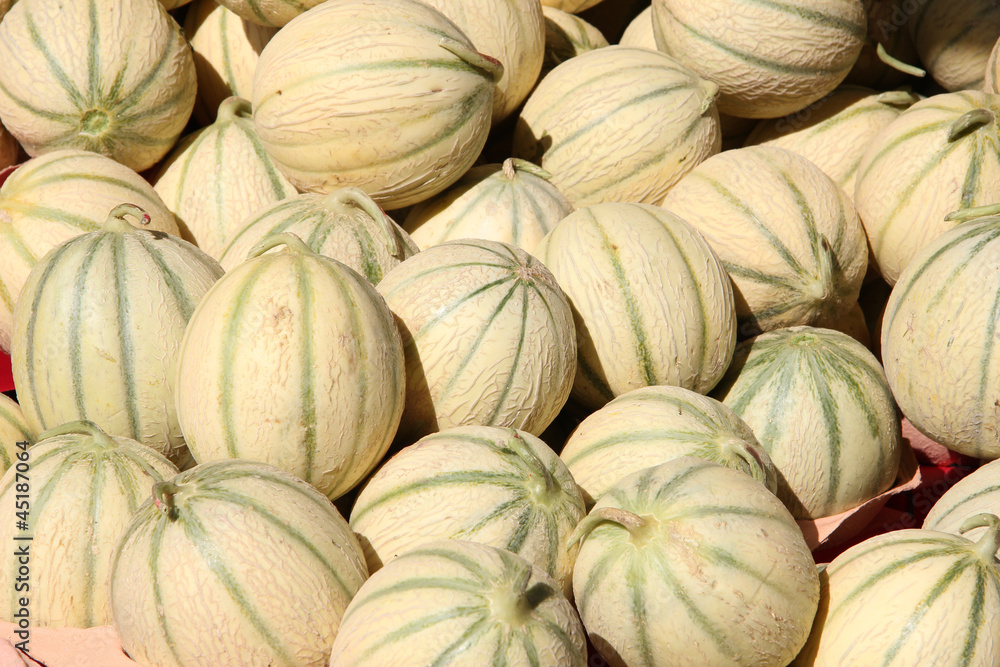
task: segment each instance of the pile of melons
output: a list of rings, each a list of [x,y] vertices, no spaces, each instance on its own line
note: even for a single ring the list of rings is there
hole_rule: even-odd
[[[10,354],[17,398],[0,395],[0,640],[43,661],[50,646],[32,630],[112,626],[130,660],[143,666],[575,666],[944,664],[1000,663],[1000,492],[1000,315],[1000,7],[991,0],[608,0],[0,0],[0,349]],[[817,564],[816,524],[840,521],[904,484],[914,456],[901,431],[904,418],[931,440],[983,464],[944,495],[919,529],[885,531]]]

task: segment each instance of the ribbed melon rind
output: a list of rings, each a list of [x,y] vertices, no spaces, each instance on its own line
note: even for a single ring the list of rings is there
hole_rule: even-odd
[[[293,183],[302,191],[325,192],[351,184],[363,189],[385,208],[403,208],[434,195],[458,179],[479,156],[490,127],[494,85],[493,75],[442,46],[442,39],[474,52],[473,46],[456,25],[437,11],[413,0],[351,0],[319,5],[287,25],[267,44],[258,61],[253,84],[254,123],[266,149]],[[332,37],[328,26],[339,25],[337,39]]]
[[[249,102],[241,98],[229,97],[222,103],[216,121],[184,138],[160,165],[153,180],[155,190],[204,252],[218,259],[232,239],[242,228],[246,218],[265,207],[298,194],[294,186],[280,171],[265,151],[254,129]]]
[[[1000,427],[1000,413],[996,405],[1000,398],[1000,362],[996,353],[994,333],[1000,323],[1000,241],[1000,218],[988,217],[959,224],[924,247],[901,274],[886,304],[881,333],[882,357],[887,377],[900,409],[917,429],[951,450],[984,459],[1000,458],[1000,446],[995,435]]]
[[[600,30],[575,14],[544,5],[542,9],[545,25],[545,50],[541,75],[539,79],[565,60],[595,49],[610,45]]]
[[[976,91],[938,94],[917,102],[881,131],[869,145],[858,168],[854,200],[881,275],[890,285],[894,284],[916,253],[933,239],[954,226],[945,216],[958,209],[995,203],[1000,199],[1000,133],[995,118],[1000,112],[1000,96]],[[964,115],[980,109],[992,115],[994,119],[948,140],[951,129]]]
[[[778,473],[769,456],[757,440],[749,426],[726,405],[717,400],[680,387],[662,385],[637,389],[619,396],[583,420],[566,441],[559,455],[591,505],[621,479],[634,472],[685,456],[697,456],[749,474],[775,494],[778,487]]]
[[[28,588],[18,592],[13,585],[21,565],[15,548],[5,550],[0,558],[0,570],[11,584],[0,589],[0,619],[17,622],[12,615],[22,606],[18,600],[30,591],[32,625],[47,627],[90,627],[110,624],[111,617],[107,599],[110,557],[118,537],[128,524],[134,512],[146,497],[152,484],[172,477],[178,470],[161,455],[131,439],[117,438],[101,443],[90,435],[74,433],[47,438],[28,449],[28,472],[19,478],[13,468],[0,480],[0,536],[10,545],[28,545],[30,558],[26,581]],[[28,478],[29,530],[17,531],[16,504],[19,493],[17,486]],[[17,541],[19,537],[30,537],[31,541]]]
[[[807,639],[820,594],[816,567],[800,530],[777,498],[749,476],[705,460],[685,457],[631,474],[617,483],[595,506],[588,519],[603,511],[618,509],[637,515],[646,524],[637,536],[613,520],[602,521],[584,535],[574,570],[575,603],[595,648],[611,665],[689,665],[726,664],[786,666]]]
[[[0,60],[6,64],[0,71],[0,117],[31,157],[62,148],[79,148],[105,154],[139,172],[150,167],[168,152],[185,127],[195,101],[196,75],[192,54],[180,27],[157,0],[88,0],[61,5],[43,0],[19,0],[0,24]]]
[[[5,395],[0,394],[0,475],[17,462],[17,454],[22,450],[18,447],[18,443],[26,443],[33,444],[38,436],[27,424],[22,411],[17,402]]]
[[[556,454],[538,438],[522,431],[480,426],[455,427],[425,437],[403,449],[379,468],[368,480],[355,500],[350,518],[351,527],[361,540],[371,573],[407,551],[436,539],[461,539],[487,544],[513,552],[538,566],[556,580],[565,595],[570,596],[575,549],[568,547],[568,537],[586,513],[584,502],[573,477]]]
[[[323,0],[220,0],[219,4],[225,7],[248,22],[267,27],[278,28],[282,27],[301,14],[321,3]]]
[[[782,327],[815,324],[823,318],[837,319],[856,303],[867,266],[867,247],[865,233],[848,195],[815,164],[788,150],[770,146],[752,146],[722,152],[694,168],[667,196],[662,205],[694,226],[708,240],[732,279],[741,338]]]
[[[909,25],[915,47],[921,62],[929,75],[946,91],[982,90],[990,55],[1000,33],[1000,9],[990,0],[967,0],[961,4],[938,0],[923,1],[920,14]]]
[[[464,239],[427,248],[390,271],[377,287],[399,322],[406,355],[406,404],[399,435],[410,442],[435,431],[462,425],[512,427],[538,436],[554,419],[570,394],[576,369],[576,337],[570,303],[553,274],[538,259],[511,245],[479,239]]]
[[[857,58],[866,37],[866,14],[861,2],[854,0],[795,0],[779,2],[751,0],[653,0],[652,17],[657,48],[679,60],[719,86],[718,108],[721,113],[748,118],[779,117],[803,108],[832,90],[846,77]]]
[[[111,435],[129,437],[151,447],[182,468],[190,459],[174,407],[175,392],[174,375],[186,326],[200,299],[223,272],[215,260],[180,238],[138,229],[126,232],[103,230],[79,236],[57,247],[32,269],[14,313],[11,362],[19,399],[28,424],[38,432],[75,420],[92,420]]]
[[[961,529],[964,522],[975,515],[983,513],[1000,515],[1000,462],[992,461],[974,470],[965,477],[960,479],[937,499],[926,515],[921,528],[959,535],[974,541],[978,540],[986,531],[985,527],[976,528],[963,533]]]
[[[576,206],[615,201],[658,204],[671,187],[696,165],[721,149],[718,117],[714,103],[717,87],[668,56],[645,49],[611,46],[586,52],[568,60],[549,72],[532,92],[521,111],[514,131],[513,155],[541,166],[552,174],[551,182]]]
[[[0,295],[0,347],[9,351],[14,308],[24,283],[32,268],[53,247],[80,234],[95,231],[103,224],[112,209],[124,202],[135,204],[147,212],[151,219],[146,229],[176,234],[180,233],[174,216],[147,182],[133,170],[101,155],[76,149],[66,149],[28,160],[11,173],[0,188]]]
[[[270,463],[301,478],[331,498],[340,497],[364,478],[385,454],[397,428],[403,408],[404,374],[403,351],[396,325],[383,299],[363,276],[338,261],[301,249],[287,246],[278,253],[258,255],[229,271],[206,293],[188,324],[177,363],[177,411],[182,431],[196,462],[243,457]]]
[[[736,340],[736,322],[731,281],[706,240],[689,224],[662,208],[633,203],[607,203],[584,207],[567,216],[544,238],[534,252],[551,270],[573,304],[577,341],[577,368],[572,395],[576,402],[595,410],[616,396],[641,387],[660,384],[677,385],[705,394],[713,387],[728,366]]]
[[[572,604],[559,593],[558,584],[539,568],[506,550],[462,540],[434,541],[400,556],[371,576],[348,606],[332,649],[330,664],[339,667],[377,667],[408,664],[419,665],[446,664],[458,667],[478,667],[484,665],[544,665],[548,667],[587,667],[586,636]],[[506,610],[515,605],[522,583],[534,605],[518,616],[508,616]]]
[[[196,466],[170,480],[181,488],[176,495],[177,520],[170,520],[164,500],[146,499],[122,534],[112,555],[109,591],[114,625],[128,654],[140,663],[154,665],[182,665],[231,662],[243,665],[289,664],[324,667],[346,606],[367,577],[363,554],[346,521],[324,495],[298,478],[266,464],[250,461],[221,461]]]
[[[815,620],[814,631],[795,664],[831,667],[848,664],[891,664],[896,665],[943,664],[957,660],[964,664],[993,664],[996,660],[996,638],[1000,633],[1000,591],[995,560],[980,553],[976,545],[963,538],[932,530],[906,529],[875,536],[843,552],[828,565],[822,575],[822,597]],[[872,621],[871,610],[878,609],[877,621]]]
[[[738,345],[729,371],[711,394],[728,406],[749,425],[779,471],[778,496],[797,518],[817,519],[850,510],[891,488],[897,474],[902,449],[901,428],[892,394],[883,369],[868,349],[846,334],[834,330],[803,326],[784,328],[759,335]]]

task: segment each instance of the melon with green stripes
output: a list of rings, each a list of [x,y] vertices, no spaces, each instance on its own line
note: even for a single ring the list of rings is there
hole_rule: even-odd
[[[403,208],[433,196],[455,182],[476,161],[489,133],[495,85],[504,71],[499,62],[479,53],[460,29],[440,12],[415,0],[344,0],[320,4],[280,30],[262,51],[255,72],[252,101],[255,127],[268,153],[300,191],[327,193],[350,184],[362,188],[386,209]]]
[[[0,23],[0,62],[6,63],[0,71],[0,118],[32,157],[61,148],[78,148],[103,154],[139,172],[152,166],[169,151],[185,127],[195,100],[196,74],[191,51],[180,27],[158,0],[82,0],[62,5],[43,0],[19,0]]]
[[[858,167],[866,148],[879,132],[919,99],[915,94],[903,90],[882,92],[858,86],[843,85],[800,111],[778,119],[760,121],[747,138],[744,145],[767,145],[787,149],[808,159],[818,166],[846,191],[849,197],[853,197]]]
[[[883,369],[868,349],[846,334],[832,330],[805,326],[784,328],[759,335],[738,345],[728,372],[711,394],[726,404],[747,423],[770,456],[779,473],[778,496],[798,519],[814,519],[835,515],[855,507],[890,489],[896,479],[901,453],[901,425]]]
[[[153,484],[170,478],[179,472],[167,459],[132,439],[108,435],[91,422],[75,421],[42,433],[38,443],[28,449],[21,476],[13,466],[0,481],[0,535],[11,547],[0,554],[0,568],[7,582],[15,582],[19,573],[18,545],[28,545],[31,560],[24,579],[28,587],[19,592],[11,585],[0,588],[0,619],[15,622],[14,613],[23,606],[18,599],[29,592],[31,625],[47,627],[89,627],[107,625],[111,622],[107,593],[111,553],[117,541]],[[25,504],[18,509],[17,501],[27,498],[27,529],[19,528]]]
[[[278,29],[263,26],[247,21],[214,0],[194,0],[186,11],[184,30],[193,51],[197,80],[197,93],[193,115],[199,126],[205,126],[214,121],[219,105],[229,96],[237,96],[248,100],[252,98],[252,81],[259,54]]]
[[[660,50],[684,63],[719,86],[719,112],[749,118],[776,118],[803,108],[836,88],[851,70],[867,38],[865,10],[860,0],[652,0],[652,22],[657,46]]]
[[[552,174],[551,182],[576,206],[613,201],[658,204],[669,189],[698,163],[721,150],[718,115],[714,103],[718,87],[664,54],[640,48],[611,46],[586,52],[561,63],[540,81],[522,108],[514,130],[513,155],[537,164]]]
[[[152,182],[156,191],[202,250],[217,259],[244,225],[247,218],[263,208],[298,194],[294,186],[282,174],[265,151],[253,125],[250,101],[231,96],[220,104],[215,122],[185,137],[160,165]]]
[[[200,464],[156,486],[121,535],[111,558],[108,593],[114,626],[128,655],[143,665],[204,665],[215,664],[325,667],[344,611],[368,575],[360,545],[344,519],[326,497],[297,477],[264,463],[238,459]]]
[[[274,234],[289,233],[296,235],[315,252],[342,262],[363,275],[375,286],[387,272],[420,250],[409,235],[377,206],[368,194],[356,187],[348,186],[326,195],[304,193],[261,208],[244,221],[220,256],[220,264],[228,271],[244,261],[252,248],[266,237]]]
[[[766,451],[759,443],[748,425],[727,406],[719,401],[682,387],[660,385],[636,389],[618,397],[584,419],[570,435],[560,453],[560,457],[580,487],[589,507],[622,478],[634,472],[685,456],[695,456],[747,473],[775,494],[778,487],[778,472]]]
[[[707,239],[732,278],[741,339],[781,327],[804,325],[836,326],[856,304],[867,268],[868,252],[865,234],[848,194],[814,163],[793,152],[773,146],[750,146],[726,151],[701,163],[669,192],[662,205],[694,226]]]
[[[31,271],[14,314],[11,361],[15,387],[28,424],[38,432],[75,420],[91,420],[113,435],[131,438],[150,446],[182,468],[190,460],[174,407],[174,374],[186,325],[201,297],[222,274],[221,266],[198,248],[174,236],[136,228],[145,215],[140,208],[125,203],[113,210],[101,229],[66,241],[44,257]]]
[[[479,238],[511,244],[531,253],[540,240],[563,218],[573,211],[573,206],[551,181],[551,174],[528,161],[508,157],[502,164],[489,164],[471,168],[458,182],[442,193],[411,208],[403,224],[417,245],[425,248],[448,241],[466,238]]]
[[[37,433],[29,427],[18,403],[6,395],[0,393],[0,475],[15,464],[18,452],[23,450],[17,444],[22,443],[34,444]]]
[[[455,426],[470,425],[511,427],[539,436],[557,415],[570,394],[576,369],[576,336],[570,303],[551,271],[535,257],[509,244],[479,239],[467,239],[445,243],[423,250],[390,271],[377,286],[400,325],[406,357],[406,406],[400,428],[401,444],[408,444],[425,435]]]
[[[537,256],[548,266],[573,303],[577,340],[577,367],[572,394],[575,401],[593,411],[627,391],[651,385],[675,385],[706,394],[723,375],[730,361],[736,338],[736,317],[731,284],[719,259],[702,236],[683,220],[660,207],[634,203],[603,203],[580,208],[562,220],[535,249]]]
[[[957,3],[946,0],[924,0],[919,14],[906,24],[910,32],[921,62],[937,84],[947,91],[982,90],[988,61],[992,50],[1000,34],[1000,6],[990,0],[967,0]]]
[[[610,665],[638,667],[724,665],[786,666],[806,641],[820,597],[817,569],[799,528],[785,507],[769,490],[748,475],[699,458],[683,457],[625,476],[602,497],[570,538],[581,542],[573,576],[575,602],[593,646]]]
[[[974,516],[983,513],[1000,515],[1000,460],[994,460],[977,468],[950,487],[936,500],[923,521],[922,528],[955,534],[961,534],[974,542],[986,532],[985,526],[961,532],[962,523]],[[947,471],[954,474],[958,471]]]
[[[892,286],[918,251],[933,239],[955,225],[944,217],[957,209],[993,204],[1000,200],[1000,133],[996,119],[1000,111],[1000,96],[972,90],[935,95],[914,104],[880,132],[866,149],[858,169],[854,200],[882,277]]]
[[[542,8],[545,25],[545,50],[540,78],[544,77],[549,71],[566,60],[594,49],[609,46],[608,42],[600,30],[579,16],[544,4]]]
[[[829,667],[854,664],[908,665],[984,665],[997,663],[996,637],[1000,634],[1000,573],[997,566],[998,522],[996,515],[977,514],[962,529],[988,528],[975,542],[958,535],[923,529],[897,530],[874,536],[840,554],[825,569],[822,575],[822,597],[812,633],[796,664]]]
[[[587,667],[588,663],[585,632],[571,603],[561,594],[557,583],[538,567],[504,549],[462,540],[439,540],[405,553],[368,578],[348,607],[332,647],[330,664],[339,667],[383,667],[387,665],[447,665],[452,666],[515,665],[529,667]]]
[[[483,426],[467,426],[448,429],[425,437],[398,452],[367,480],[351,510],[350,524],[364,546],[370,573],[376,571],[403,553],[437,539],[459,539],[488,544],[518,554],[555,578],[564,594],[570,596],[575,549],[567,547],[567,538],[586,513],[582,495],[572,476],[558,456],[537,437],[522,431]]]
[[[180,234],[174,216],[149,184],[133,170],[99,154],[68,148],[31,159],[20,165],[0,186],[0,348],[9,351],[14,308],[27,276],[38,261],[55,246],[76,236],[99,230],[111,210],[123,202],[130,202],[145,210],[150,215],[149,230]]]
[[[268,462],[301,478],[332,498],[340,497],[363,479],[385,455],[399,424],[404,404],[405,371],[402,342],[392,315],[383,298],[365,278],[341,262],[314,253],[301,239],[289,233],[269,236],[254,248],[249,259],[224,275],[205,295],[188,323],[178,358],[176,404],[180,427],[196,462],[242,458]],[[284,245],[280,252],[265,255],[267,250]]]
[[[247,21],[254,24],[275,28],[281,28],[293,19],[319,4],[321,4],[322,0],[218,0],[220,4]]]
[[[900,409],[918,430],[953,451],[986,460],[1000,458],[1000,447],[996,435],[1000,426],[1000,357],[997,353],[996,334],[1000,320],[1000,216],[991,216],[950,223],[954,228],[933,240],[913,258],[893,288],[885,308],[881,332],[881,352],[887,378]]]

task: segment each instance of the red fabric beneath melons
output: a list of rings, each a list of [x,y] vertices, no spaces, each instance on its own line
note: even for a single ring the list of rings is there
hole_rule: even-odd
[[[14,390],[14,385],[11,368],[11,362],[9,356],[0,350],[0,393],[8,392]]]

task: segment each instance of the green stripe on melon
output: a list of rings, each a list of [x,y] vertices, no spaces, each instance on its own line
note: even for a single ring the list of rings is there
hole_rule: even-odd
[[[953,485],[936,501],[927,514],[921,528],[961,535],[971,540],[978,540],[986,530],[982,527],[961,532],[961,528],[965,521],[978,514],[985,513],[1000,515],[1000,462],[992,461],[976,469]]]
[[[30,613],[33,625],[87,627],[109,624],[106,590],[111,550],[153,483],[172,477],[178,470],[162,456],[128,438],[111,438],[88,422],[72,422],[41,434],[42,439],[28,450],[29,531],[15,531],[15,503],[19,483],[24,482],[12,467],[0,482],[0,514],[5,520],[0,533],[9,544],[27,544],[14,541],[19,537],[31,536],[28,590],[32,592]],[[10,621],[21,605],[12,586],[0,590],[0,618]],[[21,564],[12,548],[0,556],[0,569],[14,582]]]
[[[267,464],[249,461],[222,461],[199,465],[157,486],[122,534],[112,557],[109,591],[114,624],[130,657],[148,664],[191,664],[229,660],[252,663],[324,665],[345,606],[367,576],[363,554],[347,523],[323,495],[299,479]],[[226,632],[204,632],[205,627],[226,627]]]
[[[32,444],[36,441],[36,433],[27,424],[20,406],[12,399],[0,393],[0,475],[13,465],[17,459],[17,455],[20,450],[17,445],[20,441]]]

